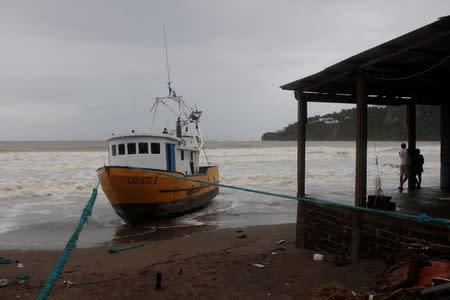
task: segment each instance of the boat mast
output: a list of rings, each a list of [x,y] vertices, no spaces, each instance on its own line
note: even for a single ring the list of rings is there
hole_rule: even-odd
[[[168,97],[173,97],[174,99],[175,97],[178,102],[179,113],[181,113],[181,102],[176,96],[171,87],[170,72],[168,56],[167,41],[165,27],[165,23],[163,26],[164,40],[166,59],[166,63],[168,80],[167,84],[168,84],[169,93]],[[180,138],[182,138],[182,131],[180,118],[179,116],[176,122],[176,136]]]
[[[168,79],[168,83],[167,81],[169,92],[169,96],[172,96],[171,82],[170,77],[170,71],[169,66],[168,53],[166,37],[165,24],[163,25],[164,41],[165,48],[166,60],[167,73]]]

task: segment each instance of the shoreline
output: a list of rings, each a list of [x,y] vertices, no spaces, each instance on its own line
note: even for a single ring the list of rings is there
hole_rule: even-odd
[[[324,256],[324,261],[313,261],[315,251],[295,248],[295,224],[283,224],[279,225],[262,225],[243,228],[246,238],[237,238],[235,228],[218,229],[214,228],[203,228],[199,230],[186,229],[188,231],[156,240],[150,236],[142,236],[139,240],[132,236],[97,247],[75,249],[69,258],[63,271],[63,277],[57,281],[48,299],[122,299],[126,297],[137,299],[216,298],[220,299],[239,298],[260,299],[270,296],[274,298],[291,297],[298,299],[310,299],[315,291],[324,283],[336,281],[353,290],[369,289],[376,286],[375,278],[384,269],[384,263],[376,260],[362,260],[358,263],[337,267],[332,262],[334,256],[321,252]],[[0,289],[6,300],[18,297],[31,299],[36,297],[63,250],[0,250],[0,255],[7,259],[18,260],[25,267],[17,268],[17,263],[0,265],[0,277],[8,279],[9,285]],[[144,243],[143,247],[112,254],[108,253],[109,247],[120,248],[131,246]],[[162,290],[155,290],[155,281],[156,273],[162,273]],[[31,277],[22,283],[15,277],[25,273]],[[74,284],[69,288],[62,283],[67,279]],[[277,245],[279,240],[286,240],[283,244]],[[271,250],[275,248],[283,248],[286,250]],[[253,266],[257,264],[265,267]]]
[[[98,152],[107,151],[107,147],[106,140],[43,140],[39,141],[0,141],[0,153],[17,152]],[[276,140],[254,141],[221,141],[207,140],[205,143],[205,149],[230,149],[253,148],[271,148],[296,147],[298,143],[294,140]],[[306,140],[307,144],[321,144],[329,142],[344,143],[355,143],[355,140]],[[404,142],[401,140],[382,140],[377,143],[399,143]],[[417,143],[439,143],[439,140],[418,140]]]

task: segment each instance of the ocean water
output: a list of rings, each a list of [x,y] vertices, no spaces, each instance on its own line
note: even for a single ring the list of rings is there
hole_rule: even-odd
[[[81,213],[97,181],[95,170],[104,165],[107,158],[102,142],[81,145],[76,142],[60,142],[56,145],[40,142],[10,145],[6,142],[0,142],[0,206],[2,210],[0,221],[0,248],[62,248],[77,224]],[[210,163],[219,166],[220,183],[296,196],[296,142],[208,142],[205,147]],[[221,227],[229,227],[296,222],[296,200],[261,195],[222,188],[210,206],[193,213],[147,225],[137,230],[141,232],[196,225],[207,225]],[[341,203],[354,204],[355,142],[308,142],[306,157],[306,184],[308,196]],[[79,245],[83,247],[104,243],[120,237],[127,232],[125,223],[116,215],[100,187],[93,214],[81,235]],[[400,142],[370,142],[368,149],[368,190],[373,189],[376,173],[375,152],[378,158],[383,188],[394,188],[398,186],[399,161],[398,154]],[[422,187],[439,186],[440,142],[417,142],[425,159]]]

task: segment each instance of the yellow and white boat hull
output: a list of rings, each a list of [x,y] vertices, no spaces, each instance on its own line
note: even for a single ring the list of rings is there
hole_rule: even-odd
[[[148,172],[127,167],[117,166],[106,166],[97,170],[98,177],[101,178],[100,184],[108,199],[118,215],[130,224],[136,224],[148,222],[153,218],[184,213],[193,210],[198,209],[210,203],[213,198],[218,194],[219,190],[217,186],[205,184]],[[187,176],[181,173],[162,170],[147,169],[148,170],[215,183],[219,182],[218,166],[202,167],[200,174]]]

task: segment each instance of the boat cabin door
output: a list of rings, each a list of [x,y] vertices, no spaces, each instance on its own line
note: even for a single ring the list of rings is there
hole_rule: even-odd
[[[166,158],[167,170],[170,171],[176,171],[175,156],[175,144],[171,143],[166,143]]]

